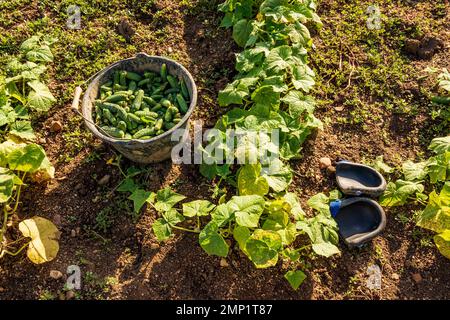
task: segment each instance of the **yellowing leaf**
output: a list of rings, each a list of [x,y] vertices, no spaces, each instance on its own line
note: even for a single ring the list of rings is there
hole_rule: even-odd
[[[35,217],[22,221],[19,225],[19,229],[24,237],[32,238],[27,250],[27,256],[34,264],[39,264],[51,261],[55,258],[59,250],[59,245],[58,241],[60,236],[60,232],[52,222],[42,217],[35,216]]]
[[[445,231],[438,235],[434,236],[434,241],[438,249],[441,253],[443,255],[447,258],[450,259],[450,230],[445,230]]]

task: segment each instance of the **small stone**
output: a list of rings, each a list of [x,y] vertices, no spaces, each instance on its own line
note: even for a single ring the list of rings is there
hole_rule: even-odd
[[[63,274],[58,270],[51,270],[50,273],[50,277],[53,279],[57,280],[61,278],[62,278]]]
[[[392,279],[395,280],[399,280],[400,278],[400,276],[396,273],[392,273],[391,276]]]
[[[47,141],[46,138],[41,138],[37,141],[39,141],[39,144],[44,145],[48,142]]]
[[[111,176],[107,174],[108,175],[103,176],[98,182],[98,184],[102,186],[108,184],[110,180]]]
[[[336,106],[334,109],[339,112],[344,110],[344,106]]]
[[[422,277],[420,273],[416,273],[412,274],[412,276],[413,280],[417,283],[420,283],[422,281]]]
[[[229,265],[229,263],[225,260],[227,259],[222,258],[220,261],[220,266],[223,267],[228,267]]]
[[[57,225],[61,225],[61,215],[57,214],[55,214],[53,218],[53,223]]]
[[[77,235],[76,231],[73,229],[71,231],[71,237],[76,237]]]
[[[327,169],[328,172],[331,173],[335,173],[336,172],[336,168],[333,166],[328,166]]]
[[[66,300],[71,300],[75,298],[75,296],[76,296],[74,291],[70,290],[68,291],[67,291],[65,296]]]
[[[6,291],[6,289],[2,287],[0,287],[0,293],[2,293]]]
[[[151,249],[154,250],[161,248],[159,247],[161,246],[157,243],[152,243],[150,246]]]
[[[167,50],[169,53],[172,53],[173,51],[172,47],[168,47]]]
[[[53,121],[50,126],[50,131],[56,133],[56,132],[60,132],[61,131],[63,127],[61,122],[59,121]]]
[[[323,157],[319,159],[320,167],[322,169],[324,169],[332,165],[331,159],[327,157]]]

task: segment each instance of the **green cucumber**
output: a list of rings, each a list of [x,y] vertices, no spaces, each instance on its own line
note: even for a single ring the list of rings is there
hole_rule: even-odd
[[[153,128],[144,128],[138,131],[133,135],[133,139],[138,139],[145,136],[150,136],[154,134],[155,133],[155,129]]]
[[[183,79],[180,78],[179,82],[180,84],[182,94],[184,98],[185,99],[189,101],[190,99],[190,97],[189,92],[185,83]]]
[[[138,82],[138,86],[140,87],[145,85],[151,82],[151,79],[147,78],[144,79]]]
[[[177,94],[176,97],[179,106],[179,110],[183,113],[186,113],[188,109],[186,102],[181,94]]]
[[[167,75],[167,80],[171,87],[175,89],[178,89],[178,83],[174,77],[170,75]]]
[[[120,74],[119,82],[120,86],[124,86],[124,88],[127,84],[126,77],[127,79],[127,71],[121,71]]]
[[[123,94],[117,94],[117,93],[107,97],[104,101],[114,103],[123,101],[127,99],[128,97],[127,95]]]
[[[155,124],[154,129],[155,127],[155,131],[157,131],[161,130],[161,129],[163,125],[163,119],[158,119]]]
[[[141,106],[143,100],[144,94],[144,90],[138,90],[135,98],[132,105],[132,109],[137,110],[138,110],[142,107]]]
[[[130,122],[135,122],[133,123],[140,124],[142,122],[140,118],[136,115],[132,113],[128,113],[127,116],[127,117]]]
[[[144,94],[143,98],[143,102],[144,101],[150,106],[156,106],[157,104],[157,102],[151,97],[145,96]]]
[[[125,132],[127,128],[127,125],[125,121],[122,120],[117,123],[117,128]]]
[[[126,73],[126,77],[130,80],[132,80],[138,82],[142,80],[142,77],[138,74],[134,72],[129,71]]]
[[[167,99],[162,99],[160,102],[162,106],[167,108],[171,106],[172,105],[170,101]]]
[[[121,130],[117,128],[107,126],[103,126],[100,128],[110,136],[117,138],[123,138],[125,135],[124,131]]]
[[[160,74],[160,75],[163,80],[163,81],[167,81],[167,66],[164,62],[161,67]]]
[[[137,88],[137,84],[136,81],[130,81],[129,85],[128,86],[128,91],[134,92]]]

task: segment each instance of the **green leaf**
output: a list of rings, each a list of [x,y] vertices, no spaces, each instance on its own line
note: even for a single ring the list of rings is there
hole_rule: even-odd
[[[430,178],[430,182],[434,184],[439,181],[443,182],[447,180],[447,171],[450,170],[450,152],[444,152],[446,153],[439,154],[435,156],[428,159],[428,174]]]
[[[402,164],[402,171],[406,180],[408,181],[421,180],[425,179],[428,173],[427,167],[428,165],[428,161],[418,162],[420,163],[415,163],[409,160]]]
[[[152,228],[158,241],[164,241],[168,239],[169,239],[172,234],[172,230],[168,222],[163,219],[164,218],[159,218],[153,223]]]
[[[225,225],[234,218],[233,211],[228,205],[229,204],[222,203],[217,206],[211,213],[211,221],[214,221],[218,227],[221,227]]]
[[[138,213],[142,207],[146,202],[151,203],[155,197],[155,195],[153,192],[142,190],[144,189],[137,189],[132,192],[132,193],[128,198],[128,199],[133,201],[134,207],[134,212]]]
[[[383,155],[379,155],[381,156],[376,157],[373,163],[372,162],[372,167],[376,170],[387,173],[391,173],[394,172],[394,168],[391,167],[384,162]]]
[[[312,208],[318,211],[323,214],[327,215],[328,216],[330,215],[329,204],[329,197],[327,196],[323,193],[318,193],[310,198],[307,202],[308,205]]]
[[[290,212],[290,213],[296,221],[297,220],[302,220],[305,215],[305,213],[302,208],[297,196],[294,193],[288,192],[283,196],[283,200],[287,202],[290,206],[291,207]]]
[[[155,203],[155,207],[158,211],[162,212],[170,210],[175,204],[185,199],[186,197],[177,193],[173,192],[169,187],[166,188],[158,191],[156,197],[157,202]]]
[[[245,253],[246,253],[245,245],[251,234],[249,228],[237,225],[236,225],[233,231],[233,236],[235,240],[236,240],[238,244],[240,249]]]
[[[15,176],[10,170],[6,168],[0,167],[0,203],[4,203],[7,202],[12,195],[12,193],[14,185],[14,176]]]
[[[264,196],[269,192],[269,186],[267,181],[265,178],[260,176],[261,168],[260,162],[259,164],[253,165],[246,165],[240,168],[238,174],[238,189],[239,195],[250,195],[254,194]]]
[[[282,102],[288,104],[289,108],[289,113],[293,118],[297,118],[301,116],[305,112],[309,114],[313,114],[315,107],[315,103],[314,99],[310,96],[305,96],[299,91],[291,90],[282,98]]]
[[[32,89],[28,95],[28,106],[32,109],[38,111],[48,111],[53,104],[56,100],[46,85],[38,81],[32,81],[27,83]]]
[[[431,192],[429,196],[429,201],[425,209],[418,215],[417,225],[424,228],[440,233],[446,230],[450,230],[450,182],[446,182],[444,186],[439,195],[434,191]]]
[[[240,19],[233,27],[233,38],[238,45],[244,48],[246,44],[253,29],[253,27],[252,22],[246,19]]]
[[[199,242],[202,248],[210,255],[214,255],[222,257],[226,257],[228,254],[229,247],[224,239],[218,232],[218,226],[214,222],[210,222],[210,223],[206,225],[204,229],[200,232],[199,237]]]
[[[220,106],[226,106],[232,104],[242,104],[244,98],[249,95],[249,91],[251,86],[255,85],[259,78],[244,78],[242,79],[236,80],[230,84],[227,85],[223,90],[219,92],[218,99]]]
[[[171,208],[171,209],[162,213],[162,216],[166,222],[167,222],[172,226],[174,226],[184,221],[184,219],[183,215],[179,213],[176,209]]]
[[[293,73],[293,77],[292,82],[296,90],[302,90],[307,93],[311,90],[315,83],[314,78],[314,73],[305,65],[298,65],[300,66],[295,66],[292,71]]]
[[[306,278],[306,276],[301,270],[297,270],[295,271],[288,271],[284,276],[287,280],[291,286],[296,291]]]
[[[267,230],[258,229],[254,231],[254,232],[247,241],[245,246],[248,256],[257,268],[265,268],[270,267],[276,265],[278,258],[278,250],[280,250],[282,246],[282,242],[281,238],[279,234],[275,232]]]
[[[282,93],[287,91],[288,87],[286,83],[285,84],[284,76],[279,75],[281,76],[275,76],[267,77],[262,81],[261,86],[271,86],[273,91],[277,93]]]
[[[312,244],[312,248],[315,253],[322,256],[327,257],[327,258],[335,254],[339,254],[340,252],[339,248],[333,244],[328,242],[321,242],[323,243],[318,243]]]
[[[245,196],[234,196],[228,203],[231,210],[233,210],[235,215],[237,224],[241,226],[252,228],[258,228],[259,219],[263,211],[265,202],[264,198],[258,195],[247,195]]]
[[[124,179],[117,189],[118,192],[129,192],[133,193],[138,187],[132,178],[128,177],[125,179]]]
[[[52,62],[53,60],[53,55],[49,46],[46,45],[42,45],[42,46],[35,48],[31,50],[26,53],[26,58],[28,61],[37,62]]]
[[[275,92],[274,87],[270,85],[265,85],[267,86],[262,86],[255,90],[252,94],[251,99],[256,103],[267,105],[271,106],[273,108],[277,108],[279,105],[280,98],[280,94],[277,92]]]
[[[441,253],[444,256],[449,259],[450,259],[450,230],[446,230],[439,234],[434,236],[434,241],[438,249]]]
[[[450,134],[449,136],[443,137],[434,138],[428,148],[437,154],[442,154],[442,153],[450,151]]]
[[[408,200],[412,196],[416,194],[421,194],[424,190],[424,186],[417,182],[408,181],[400,180],[396,180],[398,181],[388,183],[386,190],[380,198],[380,204],[383,206],[397,206],[404,205]]]
[[[59,245],[58,241],[60,237],[60,233],[56,226],[50,221],[41,217],[36,216],[25,220],[19,223],[19,229],[23,236],[31,238],[31,240],[28,246],[27,253],[28,258],[35,264],[40,264],[51,261],[56,257],[59,250]]]
[[[292,54],[292,49],[288,46],[280,46],[271,50],[266,60],[268,64],[268,69],[275,74],[279,74],[287,69],[290,69],[290,65]]]
[[[197,200],[187,203],[182,204],[183,210],[183,215],[187,217],[202,216],[206,216],[214,209],[215,205],[214,205],[210,202],[206,200]]]
[[[10,130],[10,134],[14,135],[22,139],[27,140],[32,140],[36,139],[33,129],[31,126],[31,122],[29,121],[16,121],[11,125]]]
[[[24,146],[16,148],[7,155],[7,161],[11,169],[14,170],[32,173],[38,170],[46,157],[45,152],[42,147],[36,144],[29,144]]]
[[[273,159],[269,165],[262,168],[262,175],[267,181],[270,187],[276,192],[280,192],[284,190],[288,187],[292,180],[292,173],[290,168],[279,159]]]

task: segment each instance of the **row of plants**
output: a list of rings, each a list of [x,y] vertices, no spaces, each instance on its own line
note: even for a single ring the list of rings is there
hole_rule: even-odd
[[[450,140],[450,136],[433,138],[428,148],[434,155],[420,162],[415,162],[408,160],[401,165],[401,172],[402,178],[388,183],[386,191],[380,200],[381,205],[386,206],[401,206],[409,203],[415,200],[426,207],[418,213],[416,219],[417,226],[430,230],[436,233],[433,239],[440,252],[446,257],[450,259]],[[440,118],[447,125],[450,119],[450,98],[448,94],[450,91],[450,74],[445,68],[442,73],[438,76],[438,86],[445,94],[434,96],[431,99],[434,104],[438,105]],[[385,172],[394,173],[394,168],[385,167]]]
[[[128,194],[137,213],[147,203],[159,214],[152,228],[158,241],[166,241],[172,236],[174,229],[198,234],[199,244],[209,255],[227,257],[232,249],[240,250],[252,261],[256,268],[274,267],[280,260],[284,260],[289,267],[285,277],[294,289],[298,288],[306,277],[304,270],[307,266],[306,258],[316,255],[327,257],[339,253],[337,226],[329,211],[329,202],[339,197],[338,191],[331,192],[329,196],[320,193],[309,199],[308,204],[317,213],[312,217],[308,217],[303,210],[296,195],[287,191],[293,175],[287,160],[300,157],[301,145],[314,130],[322,127],[322,123],[313,115],[315,105],[313,97],[308,94],[314,84],[314,73],[307,64],[307,54],[312,42],[307,26],[316,28],[321,26],[313,1],[262,0],[227,0],[219,6],[219,10],[226,13],[221,26],[233,28],[233,39],[245,50],[236,56],[236,77],[218,96],[219,104],[224,107],[232,106],[230,110],[216,122],[215,129],[219,130],[221,139],[209,140],[209,146],[218,147],[222,152],[215,154],[212,148],[199,146],[206,160],[200,166],[200,172],[207,178],[216,182],[213,197],[218,198],[217,205],[206,199],[184,202],[186,197],[167,188],[154,192],[147,191],[134,179],[140,172],[133,167],[125,173],[121,168],[124,179],[116,190]],[[230,146],[226,144],[228,129],[233,129],[240,134],[240,139]],[[271,140],[270,131],[281,129],[279,147]],[[227,192],[227,186],[233,187],[238,194],[232,195]],[[220,189],[221,182],[227,183]]]
[[[0,74],[0,202],[2,209],[2,214],[0,234],[0,258],[9,255],[15,256],[27,248],[27,256],[32,262],[38,264],[53,260],[59,249],[59,231],[52,222],[44,218],[37,216],[32,212],[20,212],[21,196],[29,181],[41,182],[53,178],[54,174],[54,168],[47,157],[44,148],[36,143],[36,136],[32,127],[32,117],[48,111],[55,101],[49,89],[42,79],[47,69],[47,64],[53,60],[51,47],[55,40],[37,35],[30,38],[21,44],[19,53],[15,57],[11,57],[5,69],[6,74]],[[20,220],[19,216],[32,216],[16,224]],[[16,234],[17,226],[21,235]]]

